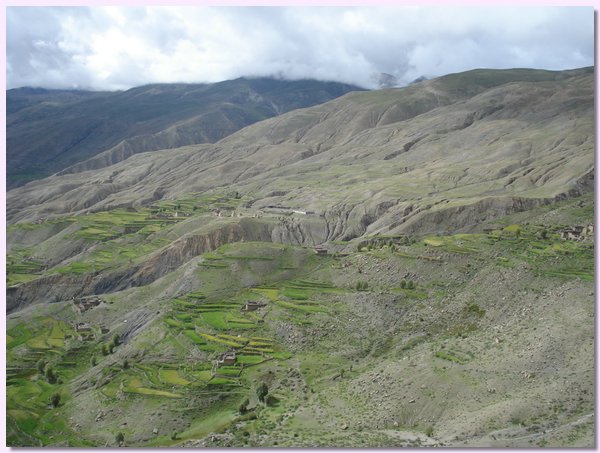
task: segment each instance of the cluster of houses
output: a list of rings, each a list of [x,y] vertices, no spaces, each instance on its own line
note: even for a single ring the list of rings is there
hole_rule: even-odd
[[[73,297],[73,304],[75,311],[81,314],[88,310],[97,306],[101,304],[104,300],[96,296],[86,298],[77,298]]]
[[[593,224],[589,224],[586,226],[573,226],[565,229],[561,231],[561,239],[565,240],[569,240],[580,241],[586,238],[594,235],[594,229]]]
[[[79,322],[75,324],[75,329],[77,333],[77,339],[80,341],[91,341],[95,340],[95,335],[94,331],[92,327],[89,323],[85,322]],[[100,328],[100,334],[105,334],[109,332],[109,328],[102,326]]]

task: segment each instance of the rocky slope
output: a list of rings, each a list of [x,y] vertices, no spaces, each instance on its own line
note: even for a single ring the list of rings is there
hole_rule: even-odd
[[[595,444],[594,347],[594,173],[593,74],[590,68],[563,72],[520,70],[478,70],[425,81],[400,89],[350,93],[332,101],[253,124],[215,143],[137,154],[108,167],[53,176],[7,192],[7,436],[10,446],[117,446],[122,436],[124,446],[243,447],[590,447]],[[217,363],[220,353],[236,351],[234,364]],[[251,300],[261,305],[256,311],[244,309]]]
[[[355,237],[364,233],[398,232],[445,227],[438,219],[452,216],[431,214],[467,205],[477,206],[483,199],[486,219],[525,205],[519,199],[552,200],[557,197],[588,191],[593,187],[593,76],[587,69],[568,72],[512,71],[482,71],[439,78],[405,88],[348,94],[326,104],[296,111],[248,127],[213,145],[193,146],[165,152],[139,155],[101,170],[51,178],[8,192],[7,215],[10,223],[69,213],[81,213],[123,206],[139,206],[160,199],[174,198],[186,192],[200,192],[217,187],[232,188],[253,197],[253,208],[279,204],[322,213],[328,223],[328,239]],[[472,215],[447,226],[453,230],[479,222],[479,217]]]

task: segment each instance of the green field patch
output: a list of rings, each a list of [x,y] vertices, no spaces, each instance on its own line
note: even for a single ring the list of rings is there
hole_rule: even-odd
[[[264,296],[268,298],[269,300],[274,301],[278,299],[279,290],[275,288],[266,288],[263,287],[259,288],[252,288],[251,291],[255,292]]]
[[[511,233],[516,235],[521,233],[520,232],[522,231],[522,227],[520,225],[516,224],[512,224],[503,228],[502,232],[503,231],[507,233]]]
[[[203,312],[201,316],[203,321],[211,327],[220,330],[226,330],[230,328],[226,319],[227,315],[225,312],[219,311],[209,312]]]
[[[255,355],[270,354],[274,352],[274,349],[270,347],[256,347],[248,346],[243,349],[244,354],[245,353],[251,355]]]
[[[94,264],[87,262],[74,262],[64,266],[58,267],[53,269],[54,272],[58,272],[60,274],[69,274],[82,275],[91,272],[95,270]]]
[[[574,279],[578,278],[582,280],[590,281],[594,281],[594,268],[584,267],[569,266],[568,266],[553,268],[555,269],[543,269],[538,272],[546,276],[557,277],[567,279]]]
[[[191,339],[194,343],[202,345],[206,344],[206,341],[195,332],[195,330],[184,330],[184,335]]]
[[[220,269],[229,267],[228,266],[228,264],[224,263],[209,261],[203,261],[205,262],[201,262],[197,265],[208,268],[215,268]]]
[[[220,336],[215,336],[208,334],[204,333],[200,333],[200,336],[207,340],[211,342],[220,344],[236,348],[240,348],[244,346],[244,344],[239,342],[233,341],[229,339],[223,338],[218,337]]]
[[[21,283],[33,280],[39,277],[45,269],[45,265],[43,262],[29,258],[31,251],[28,249],[15,250],[15,253],[8,254],[6,260],[7,282],[8,287],[17,285]]]
[[[230,366],[221,366],[217,369],[217,373],[221,376],[223,376],[238,377],[240,373],[241,369],[242,368]]]
[[[505,257],[496,257],[495,263],[500,266],[503,267],[510,268],[514,266],[514,263],[509,259]]]
[[[42,336],[38,336],[31,339],[26,342],[27,347],[31,348],[32,349],[44,350],[51,349],[51,345],[48,344],[46,340],[47,340],[47,336],[45,335],[40,335]]]
[[[141,373],[145,379],[147,379],[152,385],[160,387],[163,384],[159,376],[159,368],[156,366],[147,365],[143,364],[136,364],[133,368]]]
[[[429,246],[436,247],[440,247],[446,244],[446,242],[441,238],[433,237],[429,237],[424,239],[424,243],[428,245]]]
[[[100,393],[105,396],[112,399],[116,398],[120,387],[120,382],[115,381],[111,381],[105,385],[100,388]]]
[[[203,370],[199,371],[194,371],[189,373],[191,377],[196,379],[200,381],[207,382],[212,379],[212,375],[210,370]]]
[[[228,322],[236,324],[251,325],[255,325],[255,321],[247,318],[239,317],[233,316],[235,315],[228,314]]]
[[[164,384],[169,384],[182,386],[186,386],[191,383],[179,374],[178,370],[164,369],[164,368],[159,370],[159,377]]]
[[[187,299],[201,300],[206,299],[206,295],[203,293],[199,291],[193,291],[195,292],[188,293],[186,296]]]
[[[285,360],[290,358],[293,357],[293,354],[283,351],[279,351],[281,352],[274,352],[270,355],[274,358],[277,359]]]
[[[173,318],[170,317],[165,319],[165,323],[171,327],[174,327],[183,328],[183,323]]]
[[[220,377],[215,377],[206,383],[211,386],[218,386],[222,385],[229,386],[238,386],[240,385],[237,379],[233,378],[229,378],[218,376]]]
[[[432,236],[424,238],[423,243],[428,246],[439,248],[441,248],[446,251],[455,253],[464,254],[479,252],[479,249],[471,244],[477,242],[481,239],[481,235],[465,234],[458,234],[451,236]],[[423,257],[415,257],[419,259]]]
[[[263,340],[255,340],[251,339],[248,344],[249,346],[258,347],[272,347],[273,345],[273,341]]]
[[[290,299],[297,300],[305,300],[309,298],[312,292],[302,289],[296,288],[284,287],[281,291],[282,295]]]
[[[155,389],[142,386],[142,383],[140,379],[136,377],[134,377],[127,380],[122,390],[127,393],[132,393],[145,395],[150,396],[160,396],[172,398],[180,398],[183,396],[176,393],[160,390]]]
[[[48,338],[46,341],[49,346],[53,347],[64,348],[64,341],[63,339],[55,338]]]
[[[238,260],[259,261],[273,261],[274,259],[273,257],[261,256],[250,256],[230,255],[224,255],[224,259],[234,260]]]
[[[7,341],[6,348],[9,350],[22,344],[25,343],[34,336],[34,332],[22,324],[20,324],[7,331],[7,332],[12,339],[13,340]]]
[[[261,355],[237,355],[236,358],[236,363],[247,365],[254,365],[260,363],[261,363],[266,359]]]

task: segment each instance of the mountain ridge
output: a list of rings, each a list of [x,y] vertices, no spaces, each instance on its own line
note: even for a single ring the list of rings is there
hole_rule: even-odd
[[[7,179],[9,188],[71,167],[69,171],[77,171],[77,164],[100,153],[115,148],[111,163],[135,153],[197,143],[214,142],[246,125],[285,111],[326,101],[358,87],[340,83],[303,80],[291,81],[263,78],[241,78],[212,84],[153,84],[118,92],[81,92],[70,90],[19,89],[7,90]]]

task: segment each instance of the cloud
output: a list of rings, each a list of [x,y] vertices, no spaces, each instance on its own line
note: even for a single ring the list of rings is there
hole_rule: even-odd
[[[499,68],[524,67],[563,69],[592,65],[594,52],[594,20],[592,7],[435,7],[314,7],[7,7],[7,87],[38,86],[53,88],[123,89],[154,82],[213,82],[244,76],[278,76],[286,78],[310,78],[339,81],[372,87],[377,74],[384,72],[395,75],[402,84],[424,75],[430,77],[481,67]]]

